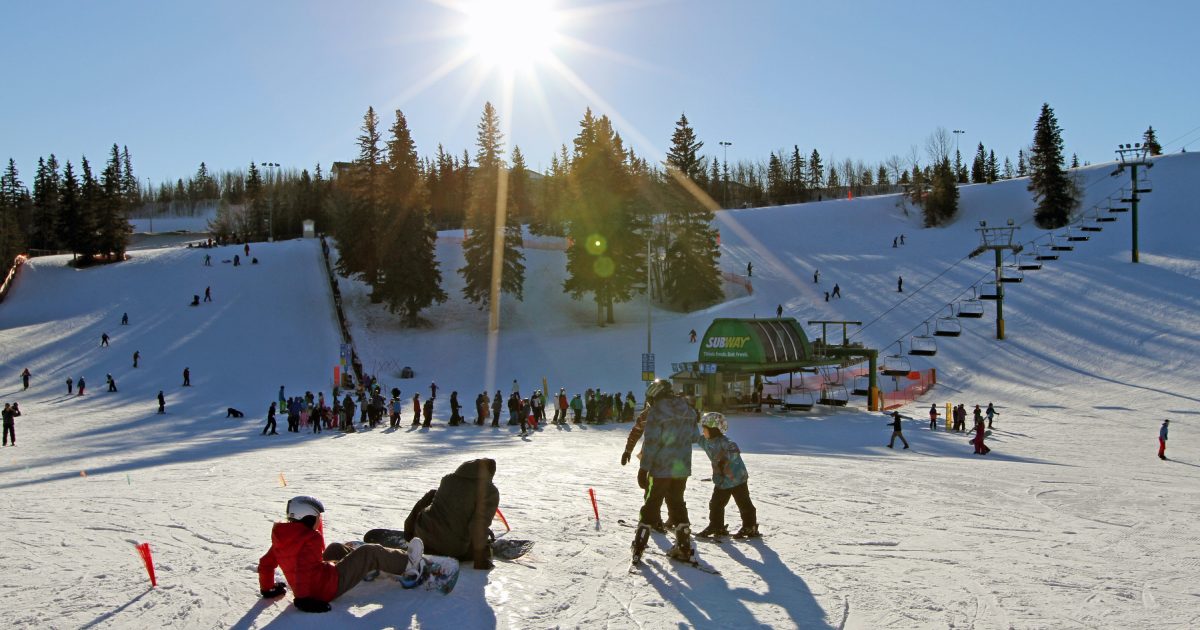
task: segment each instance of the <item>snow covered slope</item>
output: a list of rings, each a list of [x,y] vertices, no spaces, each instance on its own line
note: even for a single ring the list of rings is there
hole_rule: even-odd
[[[1194,586],[1200,576],[1200,437],[1192,425],[1200,410],[1194,357],[1200,350],[1200,259],[1191,230],[1200,156],[1158,157],[1141,213],[1141,265],[1129,264],[1129,214],[1006,290],[1007,340],[995,341],[992,315],[965,324],[963,337],[938,340],[939,387],[903,412],[920,417],[931,403],[995,403],[1000,411],[987,458],[972,455],[964,437],[908,423],[909,450],[888,450],[883,417],[857,409],[731,418],[730,435],[743,450],[765,539],[700,548],[722,575],[708,575],[654,556],[640,575],[626,574],[630,530],[614,521],[635,518],[639,500],[632,467],[619,467],[627,425],[552,427],[523,440],[508,428],[445,427],[340,434],[259,436],[265,409],[283,383],[290,393],[327,388],[339,343],[317,247],[311,241],[253,245],[261,265],[201,267],[204,250],[149,250],[118,266],[74,272],[52,257],[33,261],[0,311],[0,372],[10,377],[0,397],[21,402],[20,447],[0,449],[0,498],[10,543],[0,548],[6,625],[21,627],[670,627],[1191,627],[1197,625]],[[686,334],[720,316],[773,316],[777,304],[796,319],[861,319],[860,339],[879,348],[908,337],[987,277],[989,260],[964,258],[978,242],[974,227],[1015,219],[1021,242],[1046,237],[1029,222],[1033,205],[1021,180],[961,188],[962,216],[950,227],[925,230],[889,196],[722,213],[723,267],[737,274],[754,262],[753,295],[731,288],[731,300],[696,314],[653,311],[653,345],[660,366],[696,358]],[[468,403],[483,388],[507,390],[514,377],[526,392],[546,378],[551,389],[641,391],[637,364],[646,342],[645,304],[621,305],[614,326],[596,327],[594,309],[562,295],[562,252],[529,249],[525,302],[504,301],[495,361],[489,368],[485,315],[460,300],[461,249],[447,233],[438,252],[451,301],[429,310],[430,329],[402,329],[353,282],[341,282],[363,364],[408,395],[438,382],[438,420],[453,389]],[[327,539],[357,538],[370,527],[400,525],[413,502],[464,459],[495,456],[502,509],[517,536],[539,541],[529,557],[485,573],[466,569],[451,596],[401,590],[387,579],[354,588],[327,615],[305,616],[285,601],[260,602],[253,569],[289,496],[312,493],[327,502]],[[1086,210],[1129,183],[1108,164],[1080,170]],[[687,498],[695,526],[707,524],[708,462],[698,450]],[[151,591],[130,541],[152,543],[160,586]],[[1173,418],[1168,463],[1155,458],[1157,427],[1164,416]],[[89,395],[67,398],[62,380],[87,376]],[[189,298],[211,284],[215,303],[189,308]],[[167,391],[168,415],[154,415],[153,394]],[[115,375],[121,392],[101,392],[105,372]],[[823,293],[837,281],[845,298],[825,303]],[[17,375],[28,366],[34,386],[22,393]],[[409,364],[417,379],[401,380],[388,372]],[[593,520],[587,489],[596,491],[601,519]],[[193,388],[179,388],[182,367],[191,366]],[[248,412],[242,420],[223,418],[229,405]],[[104,330],[113,336],[110,348],[96,347]],[[133,350],[142,351],[141,368],[129,367]],[[740,523],[732,504],[726,521]]]

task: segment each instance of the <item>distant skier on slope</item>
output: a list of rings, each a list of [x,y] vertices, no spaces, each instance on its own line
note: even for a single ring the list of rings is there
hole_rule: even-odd
[[[901,417],[898,412],[894,411],[892,415],[892,422],[888,424],[893,428],[893,431],[887,448],[893,448],[895,440],[899,438],[904,445],[904,449],[908,449],[909,445],[902,433]]]
[[[987,427],[989,430],[992,429],[993,418],[998,415],[994,408],[993,403],[989,402],[985,412],[987,419]]]
[[[627,464],[639,439],[644,438],[639,469],[646,472],[648,488],[640,514],[638,526],[632,546],[633,562],[639,562],[649,539],[651,529],[661,527],[661,505],[666,501],[669,520],[675,524],[675,543],[668,553],[671,557],[687,561],[696,561],[696,554],[691,539],[690,522],[684,497],[687,479],[691,473],[691,447],[699,438],[696,413],[682,396],[674,396],[669,381],[660,379],[650,383],[645,394],[646,408],[631,430],[621,460],[622,466]]]
[[[936,430],[937,420],[939,415],[938,410],[936,404],[932,404],[929,411],[930,423],[930,430]]]
[[[287,521],[273,524],[270,548],[258,563],[260,591],[263,598],[276,598],[286,593],[288,586],[275,580],[275,568],[280,568],[295,594],[295,606],[303,612],[327,612],[331,609],[329,602],[346,593],[373,571],[383,571],[414,581],[418,578],[424,561],[421,540],[411,541],[407,551],[388,549],[379,545],[365,544],[354,548],[338,542],[325,546],[321,516],[325,510],[321,501],[309,496],[297,496],[287,502]]]
[[[974,430],[975,436],[972,440],[975,454],[985,455],[989,453],[990,449],[984,442],[986,429],[983,417],[979,413],[977,405],[974,423]]]
[[[23,390],[28,390],[31,374],[28,368],[24,368],[21,375],[23,386]]]
[[[1160,427],[1159,436],[1159,448],[1158,455],[1161,460],[1169,459],[1165,455],[1165,451],[1168,437],[1169,419],[1165,419]]]

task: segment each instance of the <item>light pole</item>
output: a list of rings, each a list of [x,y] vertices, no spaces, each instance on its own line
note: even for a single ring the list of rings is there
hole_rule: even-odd
[[[729,172],[727,159],[728,151],[728,147],[734,144],[730,141],[720,141],[719,144],[724,148],[724,163],[723,167],[724,179],[724,207],[728,209],[728,172]]]
[[[268,172],[268,179],[273,185],[274,181],[274,176],[278,171],[279,167],[279,163],[269,162],[263,162],[259,164]],[[269,205],[269,235],[268,242],[273,242],[273,203]]]

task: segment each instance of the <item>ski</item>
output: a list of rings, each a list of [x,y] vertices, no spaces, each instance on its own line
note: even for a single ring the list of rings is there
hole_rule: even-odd
[[[693,567],[703,572],[713,575],[721,575],[720,571],[712,567],[702,563],[682,560],[673,557],[661,551],[648,549],[647,551],[655,555],[668,558],[675,563]]]

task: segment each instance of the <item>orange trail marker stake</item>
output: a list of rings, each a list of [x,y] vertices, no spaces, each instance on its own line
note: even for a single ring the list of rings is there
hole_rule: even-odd
[[[142,559],[150,580],[152,588],[157,586],[156,577],[151,553],[149,543],[142,543],[135,546]]]
[[[510,532],[511,529],[504,516],[498,507],[496,513],[499,518],[506,528],[506,532]]]
[[[279,474],[279,479],[281,487],[286,487],[287,483],[283,473],[281,471]]]
[[[594,512],[596,521],[599,522],[598,508],[595,493],[593,488],[589,488],[588,492],[590,497]]]

